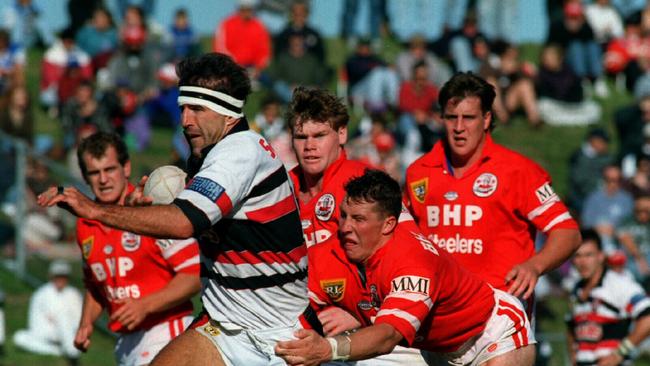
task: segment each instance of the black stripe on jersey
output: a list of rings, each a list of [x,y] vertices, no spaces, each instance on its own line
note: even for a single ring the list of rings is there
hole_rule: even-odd
[[[202,277],[206,273],[208,278],[214,281],[219,285],[225,288],[235,290],[254,290],[272,287],[279,287],[298,281],[306,281],[307,277],[307,271],[303,270],[293,273],[279,273],[272,275],[264,275],[241,278],[237,277],[225,276],[205,268],[206,269],[201,268],[201,273]]]
[[[193,236],[198,238],[198,234],[210,228],[211,224],[210,220],[204,212],[192,204],[189,200],[180,199],[176,198],[172,203],[179,207],[192,224],[194,232]]]
[[[198,92],[193,91],[181,90],[180,92],[180,96],[190,97],[195,98],[206,100],[216,104],[220,106],[236,113],[242,113],[242,108],[233,105],[225,101],[214,96]]]
[[[252,188],[248,196],[248,198],[261,196],[272,191],[283,184],[288,181],[288,176],[284,167],[285,166],[279,166],[281,167],[266,178],[259,183],[259,184]]]

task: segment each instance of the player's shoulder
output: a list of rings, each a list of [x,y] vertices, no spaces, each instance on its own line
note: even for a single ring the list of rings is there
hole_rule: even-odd
[[[439,156],[443,150],[441,142],[437,142],[431,150],[418,158],[409,165],[406,170],[406,179],[408,180],[412,178],[417,177],[423,174],[429,174],[429,168],[430,168],[437,164],[435,163],[444,157]]]
[[[494,162],[502,171],[509,171],[513,173],[532,174],[542,174],[547,175],[547,172],[536,162],[532,159],[520,153],[502,145],[494,143],[492,147],[491,155]]]

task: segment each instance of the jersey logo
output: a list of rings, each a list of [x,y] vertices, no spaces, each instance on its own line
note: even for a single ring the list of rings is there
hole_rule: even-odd
[[[424,203],[424,199],[425,199],[428,188],[428,177],[424,178],[410,183],[410,186],[413,192],[413,194],[416,200],[421,203]]]
[[[494,174],[488,173],[483,173],[476,179],[473,185],[473,191],[476,196],[481,197],[487,197],[491,195],[496,191],[498,184],[497,178]]]
[[[428,278],[416,276],[401,276],[394,278],[391,282],[391,293],[396,292],[406,292],[422,294],[428,296],[429,296],[429,289],[430,279]]]
[[[122,245],[125,250],[130,252],[135,251],[140,247],[140,244],[141,240],[140,236],[129,232],[123,232],[122,237]]]
[[[199,176],[192,179],[187,188],[187,189],[192,190],[206,197],[215,203],[217,200],[225,190],[223,187],[216,182],[208,178]]]
[[[448,201],[452,201],[456,200],[459,196],[457,192],[453,191],[450,191],[444,194],[444,198],[448,200]]]
[[[540,187],[536,189],[535,193],[540,203],[543,204],[552,200],[557,199],[557,195],[556,194],[553,190],[549,182],[546,182]]]
[[[84,259],[88,259],[89,256],[92,250],[93,245],[94,241],[94,236],[90,236],[82,241],[82,254],[84,258]]]
[[[330,219],[334,211],[336,204],[336,202],[333,195],[328,193],[320,197],[317,202],[315,208],[315,214],[318,219],[322,221],[326,221]]]
[[[104,248],[103,250],[104,254],[109,255],[113,252],[113,247],[109,244],[107,244]]]
[[[376,285],[372,284],[370,287],[370,300],[365,299],[358,302],[358,307],[364,311],[368,311],[374,309],[379,309],[381,302],[378,295]],[[374,315],[370,322],[374,322]]]
[[[342,279],[324,280],[320,281],[320,284],[323,291],[329,296],[332,301],[337,302],[341,301],[343,299],[345,292],[346,278],[340,278]]]
[[[303,219],[302,221],[301,219],[301,226],[303,230],[304,230],[308,229],[311,225],[311,220],[307,219]]]

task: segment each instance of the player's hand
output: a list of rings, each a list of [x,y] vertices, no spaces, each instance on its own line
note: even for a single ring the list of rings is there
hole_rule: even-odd
[[[142,322],[151,312],[145,298],[138,299],[126,298],[115,302],[122,305],[111,315],[110,320],[112,321],[116,321],[127,327],[128,330],[132,330],[142,323]]]
[[[341,308],[335,306],[331,306],[322,311],[318,314],[318,318],[322,325],[326,336],[332,336],[337,335],[345,331],[360,328],[361,324],[354,316]]]
[[[297,340],[285,341],[281,341],[276,344],[275,351],[276,355],[284,359],[289,365],[296,366],[317,366],[324,362],[330,361],[332,357],[331,347],[328,341],[312,330],[301,329],[293,333]]]
[[[621,364],[624,360],[623,356],[622,356],[617,352],[612,352],[612,353],[599,359],[597,365],[600,366],[616,366]]]
[[[92,323],[87,325],[80,325],[75,336],[74,343],[75,348],[79,349],[80,351],[85,352],[89,349],[91,343],[90,338],[93,331],[93,327]]]
[[[140,180],[138,184],[133,191],[126,196],[125,203],[126,206],[148,206],[152,204],[153,198],[144,195],[144,187],[149,177],[145,175]]]
[[[56,205],[64,209],[77,216],[85,218],[93,219],[97,217],[98,205],[87,197],[77,189],[73,187],[65,187],[60,186],[56,187],[52,186],[37,196],[37,203],[43,207],[50,207]]]
[[[514,266],[508,274],[506,275],[505,280],[506,285],[509,285],[508,292],[514,296],[523,298],[524,300],[529,298],[532,294],[539,277],[541,273],[531,264],[527,262]]]

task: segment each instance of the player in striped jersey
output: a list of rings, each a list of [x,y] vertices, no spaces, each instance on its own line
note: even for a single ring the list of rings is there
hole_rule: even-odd
[[[372,325],[363,328],[352,334],[324,338],[310,330],[298,330],[295,335],[299,340],[279,342],[275,349],[289,364],[309,366],[331,361],[360,360],[388,353],[398,344],[411,346],[422,350],[430,365],[445,360],[454,365],[512,365],[529,366],[533,363],[535,351],[532,345],[535,341],[522,305],[514,296],[492,288],[462,268],[445,252],[438,249],[418,229],[413,221],[401,219],[401,196],[399,184],[385,173],[376,170],[366,172],[345,185],[346,195],[342,202],[339,235],[346,257],[357,266],[370,297],[372,306],[378,310],[374,319],[366,319],[364,323]]]
[[[602,250],[600,236],[593,230],[586,230],[582,233],[582,243],[574,255],[573,262],[581,278],[571,293],[570,302],[571,312],[568,316],[569,336],[569,348],[573,365],[631,365],[636,347],[650,335],[650,300],[641,286],[630,277],[607,268],[605,264],[605,255]],[[634,325],[630,331],[630,324]]]
[[[202,300],[205,311],[195,322],[192,330],[183,334],[162,351],[154,361],[154,365],[195,365],[209,362],[213,365],[281,365],[285,362],[274,354],[273,347],[278,340],[292,339],[294,331],[300,327],[298,319],[307,305],[307,258],[296,201],[292,192],[288,175],[280,159],[262,136],[250,130],[243,112],[244,102],[251,89],[247,72],[226,55],[214,53],[182,61],[177,67],[180,89],[179,104],[182,114],[182,126],[192,149],[192,157],[188,165],[191,179],[186,188],[172,204],[141,207],[98,206],[71,187],[59,194],[51,190],[41,196],[40,203],[47,206],[64,201],[77,216],[96,218],[110,225],[150,235],[168,237],[197,237],[201,248]],[[134,201],[145,201],[136,194]]]

